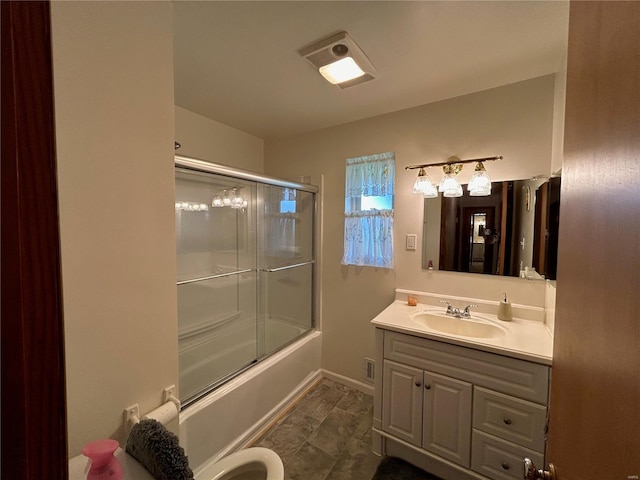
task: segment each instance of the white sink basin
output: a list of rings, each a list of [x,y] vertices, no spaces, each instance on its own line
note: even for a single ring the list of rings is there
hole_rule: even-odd
[[[470,318],[457,318],[440,314],[427,312],[416,312],[410,316],[413,321],[434,331],[450,335],[477,338],[496,338],[504,335],[506,330],[486,320],[473,316]]]

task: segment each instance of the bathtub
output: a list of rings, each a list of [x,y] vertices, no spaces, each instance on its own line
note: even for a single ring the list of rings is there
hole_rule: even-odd
[[[321,375],[321,332],[313,330],[285,348],[258,363],[199,400],[190,405],[179,414],[179,426],[180,442],[189,458],[189,463],[196,474],[213,462],[230,453],[241,448],[254,439],[275,419],[282,410],[318,380]]]

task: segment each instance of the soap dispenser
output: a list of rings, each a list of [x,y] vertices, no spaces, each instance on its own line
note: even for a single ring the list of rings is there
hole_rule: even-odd
[[[501,301],[499,305],[497,316],[499,320],[506,321],[512,321],[512,309],[511,304],[508,300],[505,292]]]

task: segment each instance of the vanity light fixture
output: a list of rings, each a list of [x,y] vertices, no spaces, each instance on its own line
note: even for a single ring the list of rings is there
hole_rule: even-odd
[[[467,188],[470,196],[489,196],[491,193],[491,180],[485,169],[483,162],[477,162],[474,172],[470,180]]]
[[[197,212],[202,211],[208,211],[209,209],[208,205],[200,203],[192,202],[175,202],[175,211],[195,211]]]
[[[484,166],[484,162],[497,160],[501,160],[503,156],[497,156],[474,159],[462,160],[456,157],[450,157],[447,162],[428,164],[406,166],[405,170],[415,169],[419,169],[418,178],[414,184],[413,193],[421,193],[427,198],[434,198],[438,196],[438,191],[443,193],[443,197],[459,197],[463,195],[463,190],[457,178],[458,173],[462,170],[464,164],[469,163],[476,163],[474,171],[467,188],[471,196],[487,196],[491,194],[491,181]],[[443,166],[444,176],[439,185],[437,191],[427,176],[425,168],[430,167],[436,167]],[[433,189],[429,189],[429,184]]]
[[[231,197],[228,191],[224,190],[222,200],[223,206],[231,206],[231,201],[232,203]]]
[[[415,182],[413,188],[413,193],[422,193],[425,198],[434,198],[438,196],[438,191],[435,185],[431,181],[425,171],[424,168],[420,168],[418,175],[418,177]]]
[[[444,176],[439,186],[438,190],[443,193],[443,197],[458,197],[462,196],[462,188],[457,179],[457,175],[462,169],[462,165],[458,164],[449,164],[443,166]]]
[[[376,78],[378,74],[375,68],[367,56],[347,33],[343,31],[322,40],[300,50],[299,54],[312,64],[327,81],[344,89]]]
[[[244,208],[248,206],[248,201],[243,198],[240,194],[236,188],[235,188],[230,191],[224,189],[221,196],[220,192],[215,195],[212,201],[211,206],[216,208],[227,207],[236,208],[234,209]]]

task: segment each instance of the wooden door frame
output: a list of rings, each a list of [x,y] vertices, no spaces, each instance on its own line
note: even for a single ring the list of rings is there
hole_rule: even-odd
[[[2,39],[2,281],[2,323],[1,327],[2,357],[2,478],[37,480],[46,479],[67,480],[68,474],[67,432],[63,326],[55,140],[50,8],[49,1],[1,1]]]

